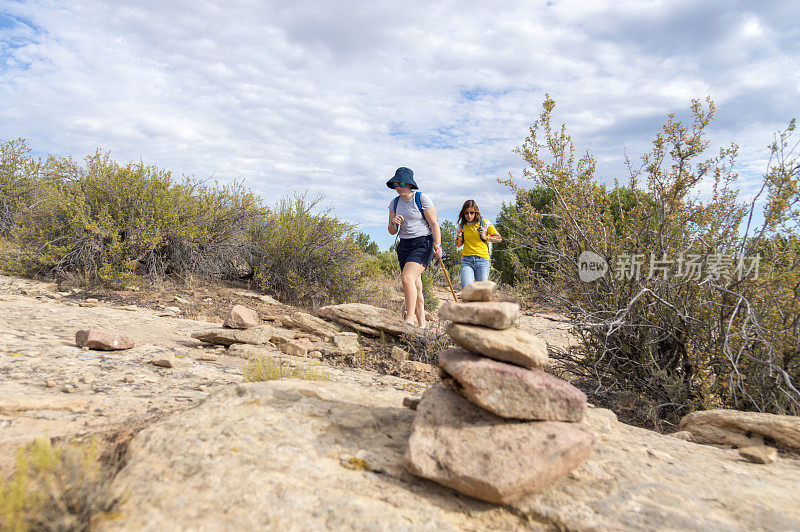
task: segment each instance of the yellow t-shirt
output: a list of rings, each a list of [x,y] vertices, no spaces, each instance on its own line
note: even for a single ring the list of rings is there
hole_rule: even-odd
[[[478,223],[463,225],[464,237],[462,256],[477,256],[488,259],[490,258],[489,251],[489,246],[487,242],[482,241],[478,232]],[[497,233],[497,231],[491,223],[487,220],[483,218],[482,223],[486,231],[487,236]]]

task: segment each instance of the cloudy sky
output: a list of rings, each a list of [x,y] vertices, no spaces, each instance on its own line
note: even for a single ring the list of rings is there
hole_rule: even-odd
[[[685,117],[691,99],[710,95],[719,107],[711,138],[717,143],[738,142],[743,188],[763,170],[772,133],[800,115],[800,3],[795,1],[675,0],[667,1],[539,0],[406,2],[297,0],[293,2],[139,0],[135,2],[36,0],[0,0],[0,141],[24,137],[36,152],[82,157],[100,147],[122,162],[142,160],[180,174],[225,181],[240,179],[271,203],[297,189],[324,194],[337,216],[358,223],[385,249],[392,242],[386,231],[386,205],[394,194],[383,185],[398,166],[409,166],[444,218],[452,219],[465,199],[474,198],[491,219],[512,195],[496,178],[521,175],[522,161],[512,150],[524,139],[547,91],[557,101],[556,120],[566,124],[579,150],[589,149],[597,158],[604,179],[625,176],[624,157],[642,154],[669,112]]]

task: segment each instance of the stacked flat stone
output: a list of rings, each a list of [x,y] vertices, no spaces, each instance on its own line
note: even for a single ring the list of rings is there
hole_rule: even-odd
[[[406,468],[414,474],[432,480],[474,497],[494,503],[505,504],[537,491],[578,466],[588,458],[594,445],[594,438],[589,428],[581,423],[586,406],[586,396],[572,385],[538,369],[548,363],[547,346],[542,340],[513,327],[519,312],[519,306],[513,303],[491,302],[494,282],[484,281],[468,285],[462,292],[462,303],[446,303],[439,310],[440,318],[452,321],[446,331],[459,347],[443,351],[439,356],[441,384],[432,385],[423,395],[418,405],[406,455]]]

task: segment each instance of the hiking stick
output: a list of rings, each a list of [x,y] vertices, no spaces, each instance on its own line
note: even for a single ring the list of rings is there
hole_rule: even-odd
[[[454,291],[453,286],[446,268],[445,267],[442,258],[439,256],[437,256],[439,260],[440,265],[444,273],[446,278],[455,302],[459,302],[456,296]]]
[[[399,238],[400,228],[401,224],[402,226],[402,222],[399,224],[397,224],[397,230],[396,237],[394,243],[392,247],[396,247]]]

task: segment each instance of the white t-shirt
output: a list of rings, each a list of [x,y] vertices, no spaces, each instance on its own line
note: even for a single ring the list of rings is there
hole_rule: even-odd
[[[394,207],[395,198],[391,200],[388,206],[389,211],[403,216],[404,220],[399,229],[399,237],[402,239],[408,239],[432,234],[431,230],[422,212],[418,209],[413,194],[409,200],[405,200],[398,196],[397,207],[396,213]],[[420,200],[423,210],[435,207],[433,203],[424,193],[420,193]]]

